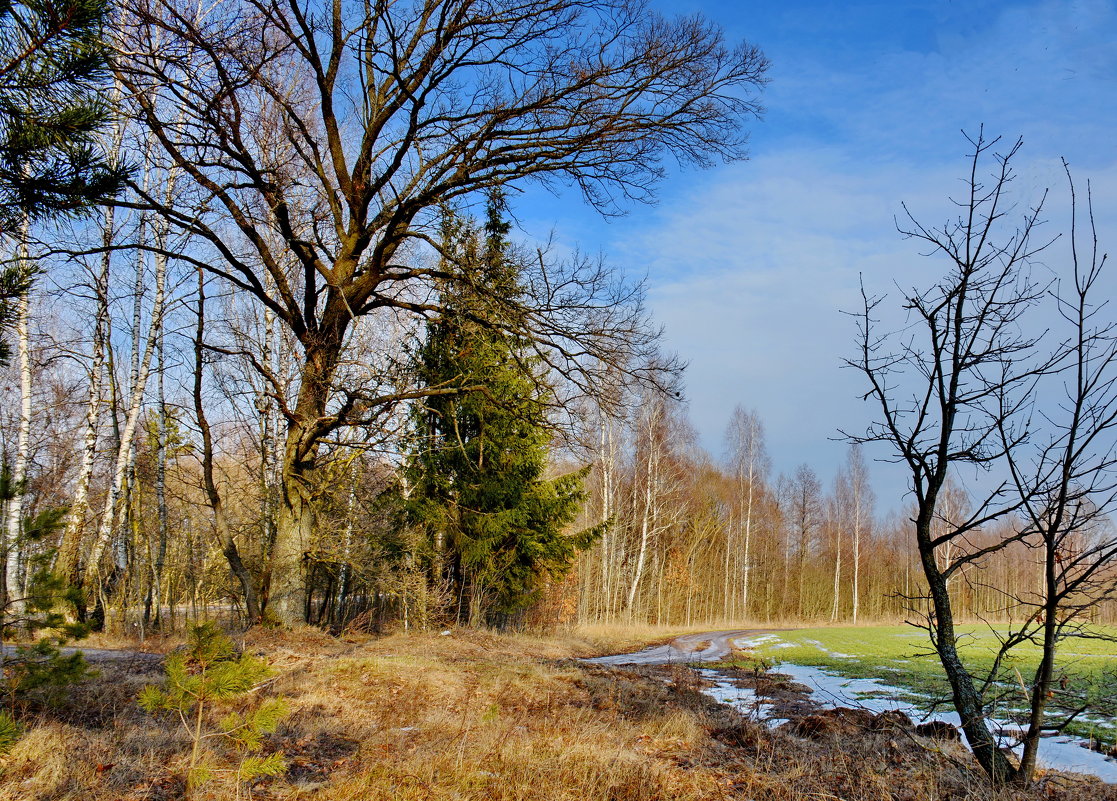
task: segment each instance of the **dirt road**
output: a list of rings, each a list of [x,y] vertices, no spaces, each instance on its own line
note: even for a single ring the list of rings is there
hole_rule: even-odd
[[[716,661],[728,655],[733,648],[736,640],[770,631],[766,629],[748,629],[697,633],[680,636],[668,644],[651,647],[635,653],[599,657],[583,660],[589,663],[614,666],[627,665],[650,665],[679,663]]]
[[[78,646],[67,646],[60,649],[62,655],[69,655],[80,651],[88,663],[103,663],[107,662],[126,663],[132,663],[136,665],[160,665],[164,659],[163,654],[149,653],[135,650],[117,649],[83,648]],[[0,645],[0,658],[15,655],[17,645]]]

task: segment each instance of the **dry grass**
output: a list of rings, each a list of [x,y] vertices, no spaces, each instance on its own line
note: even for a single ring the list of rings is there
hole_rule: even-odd
[[[267,744],[267,750],[282,750],[290,761],[287,776],[250,787],[253,798],[335,801],[490,799],[498,801],[626,801],[744,799],[791,801],[841,798],[862,801],[991,800],[970,761],[956,753],[937,753],[911,739],[884,734],[813,743],[755,727],[699,695],[694,674],[684,668],[621,672],[578,664],[571,657],[597,652],[608,639],[607,633],[553,638],[455,631],[448,637],[437,633],[336,639],[308,629],[291,635],[256,630],[244,639],[244,648],[266,654],[278,671],[277,679],[262,691],[287,697],[293,712]],[[185,798],[181,769],[190,742],[176,722],[148,717],[133,701],[142,684],[159,678],[104,664],[101,676],[76,689],[64,707],[43,714],[1,766],[0,799],[96,801]],[[233,799],[237,790],[228,774],[220,774],[193,796],[198,799]],[[1097,786],[1065,791],[1050,783],[1037,798],[1101,798]],[[216,768],[232,768],[235,756],[213,746]]]

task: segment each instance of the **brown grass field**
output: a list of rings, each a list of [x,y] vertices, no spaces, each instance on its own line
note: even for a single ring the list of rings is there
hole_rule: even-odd
[[[155,799],[297,799],[335,801],[489,799],[493,801],[630,801],[735,799],[757,801],[909,801],[1057,799],[1117,799],[1117,787],[1051,774],[1029,789],[992,794],[965,750],[897,732],[870,732],[808,741],[756,726],[700,695],[695,674],[687,668],[617,671],[580,664],[573,659],[665,636],[666,632],[598,632],[548,637],[465,631],[337,639],[311,630],[287,634],[254,630],[237,643],[271,661],[277,675],[252,696],[285,696],[292,712],[264,743],[262,753],[283,752],[289,765],[285,776],[244,784],[234,780],[239,756],[211,738],[202,745],[215,772],[211,781],[188,793],[182,773],[192,742],[177,719],[150,716],[135,704],[138,691],[162,676],[158,663],[136,660],[97,663],[98,675],[70,690],[61,705],[25,712],[26,734],[0,765],[0,799],[97,801]],[[207,730],[228,710],[214,709]]]

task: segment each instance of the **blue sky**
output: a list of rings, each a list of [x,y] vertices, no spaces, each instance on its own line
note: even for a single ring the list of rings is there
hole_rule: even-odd
[[[651,308],[667,330],[667,347],[690,363],[686,380],[691,416],[707,448],[717,456],[730,411],[739,403],[757,410],[766,427],[774,474],[808,461],[826,482],[844,458],[845,444],[833,441],[838,428],[862,429],[873,410],[858,399],[863,387],[858,375],[839,366],[852,351],[854,328],[841,309],[856,309],[859,273],[871,289],[925,284],[940,268],[897,234],[893,220],[903,201],[925,222],[942,223],[949,216],[948,194],[958,187],[967,147],[960,133],[984,123],[987,133],[1024,138],[1015,188],[1023,205],[1051,186],[1050,217],[1057,221],[1067,200],[1059,159],[1066,156],[1079,182],[1091,181],[1102,242],[1117,243],[1117,9],[1114,0],[1003,2],[984,0],[925,2],[788,2],[781,4],[658,3],[664,13],[700,13],[724,26],[730,39],[745,38],[761,47],[772,62],[764,119],[752,126],[750,161],[705,170],[675,173],[661,186],[656,207],[635,207],[621,220],[602,222],[573,197],[528,196],[517,211],[527,234],[543,237],[552,228],[560,243],[603,254],[619,269],[649,276]],[[904,486],[901,474],[880,467],[877,478],[881,509],[899,508]],[[1054,267],[1062,255],[1056,249],[1046,255]]]

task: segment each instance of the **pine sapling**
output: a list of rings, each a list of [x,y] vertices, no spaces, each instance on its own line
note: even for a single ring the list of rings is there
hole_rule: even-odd
[[[21,731],[17,718],[29,706],[55,703],[64,696],[67,687],[90,676],[88,665],[79,651],[64,653],[63,649],[70,640],[85,637],[87,626],[68,622],[58,609],[76,598],[77,591],[49,569],[54,550],[43,547],[43,543],[57,528],[66,510],[52,507],[22,521],[18,542],[8,544],[24,549],[25,567],[28,575],[25,588],[17,592],[18,582],[13,581],[8,595],[0,606],[0,702],[5,708],[0,714],[0,755],[7,753],[19,738]],[[0,468],[0,501],[9,501],[13,493],[11,476],[7,468]],[[9,642],[17,637],[26,641],[21,643]],[[29,642],[25,640],[46,632]]]
[[[203,756],[202,745],[206,739],[220,739],[244,755],[235,771],[238,798],[241,785],[261,777],[282,775],[287,768],[282,752],[260,756],[264,735],[275,731],[288,710],[284,699],[266,699],[244,712],[231,711],[220,720],[215,729],[207,725],[207,715],[217,704],[241,699],[261,686],[274,673],[265,662],[248,654],[238,654],[232,641],[212,623],[205,623],[191,629],[186,649],[168,656],[165,666],[166,679],[163,687],[148,685],[140,694],[138,700],[141,707],[153,714],[164,712],[177,716],[192,742],[186,773],[187,785],[191,790],[206,782],[214,772]]]

